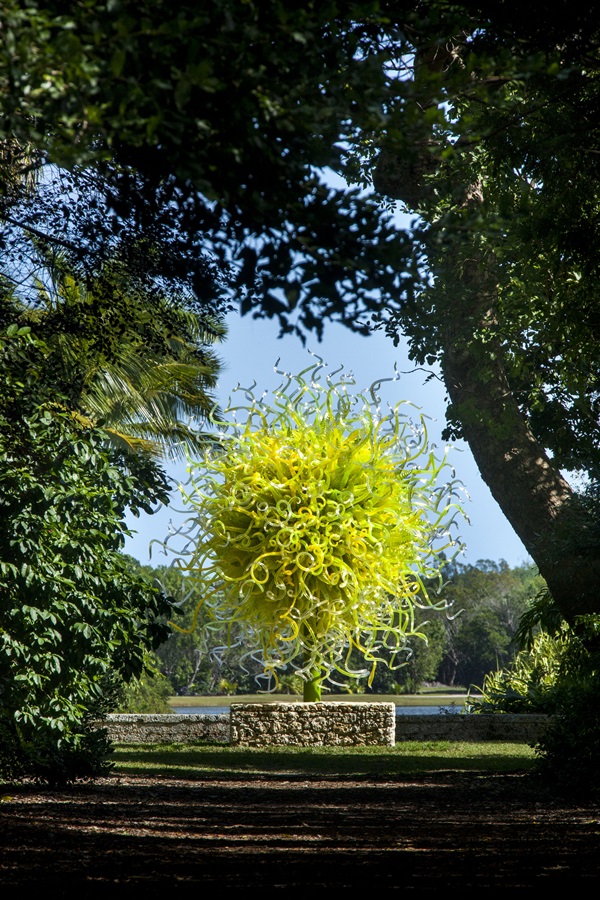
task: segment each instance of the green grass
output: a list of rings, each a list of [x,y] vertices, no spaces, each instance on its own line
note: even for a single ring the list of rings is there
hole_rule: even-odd
[[[246,748],[223,745],[117,745],[113,757],[117,773],[188,779],[218,778],[236,779],[269,775],[314,776],[330,777],[338,775],[347,777],[388,776],[446,770],[493,773],[530,771],[535,761],[535,751],[526,745],[510,743],[420,742],[402,742],[392,747],[337,748],[333,747],[305,748],[292,747]]]

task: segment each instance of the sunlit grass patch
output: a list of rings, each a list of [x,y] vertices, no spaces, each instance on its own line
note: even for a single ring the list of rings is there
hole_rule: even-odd
[[[335,747],[284,747],[246,748],[223,745],[117,745],[114,755],[115,773],[191,779],[258,777],[281,774],[331,777],[337,775],[346,777],[391,776],[446,769],[485,772],[530,771],[535,758],[535,749],[523,744],[487,742],[488,743],[442,742],[401,742],[392,747],[339,748]]]

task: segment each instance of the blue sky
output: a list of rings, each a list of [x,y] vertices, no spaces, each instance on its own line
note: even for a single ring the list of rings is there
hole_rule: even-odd
[[[223,365],[217,397],[223,407],[236,385],[249,386],[255,379],[258,392],[274,390],[282,379],[273,371],[279,357],[283,368],[297,373],[312,362],[307,350],[317,353],[332,370],[343,364],[345,371],[354,375],[358,389],[367,389],[375,380],[394,377],[394,363],[402,376],[397,381],[382,386],[382,398],[394,405],[401,400],[411,401],[429,418],[429,436],[438,446],[442,456],[445,445],[440,436],[444,425],[445,391],[442,383],[436,377],[426,381],[427,373],[420,371],[409,373],[414,367],[408,359],[404,344],[395,349],[392,341],[380,332],[367,337],[353,334],[340,325],[327,324],[323,342],[307,341],[307,349],[292,335],[278,340],[278,325],[273,322],[232,315],[228,320],[229,334],[220,351]],[[512,566],[531,562],[525,550],[482,480],[467,445],[460,442],[450,451],[449,459],[469,495],[463,504],[471,523],[460,522],[459,535],[467,549],[458,561],[475,564],[479,559],[505,560]],[[145,563],[160,565],[169,561],[156,544],[149,555],[149,543],[155,539],[162,542],[168,534],[170,521],[177,526],[185,520],[178,490],[174,488],[172,509],[163,508],[153,516],[128,517],[128,525],[136,534],[126,542],[125,551]],[[168,474],[177,481],[186,481],[185,464],[167,466]]]

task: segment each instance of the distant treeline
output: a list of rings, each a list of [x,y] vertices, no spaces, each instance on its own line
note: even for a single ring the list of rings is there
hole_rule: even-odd
[[[513,662],[518,650],[514,639],[521,615],[544,584],[534,567],[524,565],[512,568],[504,561],[479,560],[475,565],[449,563],[445,572],[445,583],[439,592],[430,591],[433,601],[447,601],[446,609],[422,609],[421,616],[426,640],[415,639],[406,649],[401,665],[392,669],[383,664],[378,664],[372,685],[368,688],[366,677],[358,682],[339,676],[333,690],[360,691],[378,693],[414,693],[424,682],[437,682],[449,686],[481,686],[486,675]],[[236,645],[229,647],[227,634],[207,628],[206,613],[200,604],[195,627],[188,633],[176,630],[155,652],[153,662],[157,672],[155,679],[146,679],[148,692],[173,695],[254,693],[260,685],[261,666],[241,637],[233,634],[229,640]],[[132,558],[131,565],[160,581],[166,591],[182,604],[176,619],[179,628],[190,629],[201,599],[198,586],[177,569],[166,567],[143,567]],[[279,690],[285,693],[301,693],[301,684],[294,672],[282,674]],[[129,708],[136,705],[135,697],[145,691],[139,684],[129,701]],[[137,702],[140,707],[145,703],[140,695]]]

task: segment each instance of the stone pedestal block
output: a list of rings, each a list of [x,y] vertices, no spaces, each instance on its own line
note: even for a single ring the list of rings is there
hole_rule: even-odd
[[[264,746],[269,745],[294,746],[323,746],[327,745],[346,746],[376,745],[393,746],[395,742],[396,715],[394,703],[338,702],[326,702],[306,703],[301,702],[283,703],[269,702],[265,703],[232,704],[230,714],[231,744],[243,746]]]

